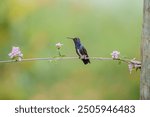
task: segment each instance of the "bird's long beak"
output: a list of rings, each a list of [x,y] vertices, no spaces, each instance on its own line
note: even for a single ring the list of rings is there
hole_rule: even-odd
[[[67,37],[68,39],[72,39],[73,40],[75,38]]]

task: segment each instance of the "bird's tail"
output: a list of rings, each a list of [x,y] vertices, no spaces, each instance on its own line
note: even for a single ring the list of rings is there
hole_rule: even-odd
[[[85,65],[91,62],[90,61],[89,59],[88,59],[82,59],[82,60]]]

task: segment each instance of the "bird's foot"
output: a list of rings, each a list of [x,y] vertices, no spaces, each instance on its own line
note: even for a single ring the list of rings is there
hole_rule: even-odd
[[[80,56],[79,59],[88,59],[86,55],[82,55],[84,56]]]

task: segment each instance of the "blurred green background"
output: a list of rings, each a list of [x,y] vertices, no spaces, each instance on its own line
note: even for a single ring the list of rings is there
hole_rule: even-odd
[[[140,60],[140,44],[142,21],[142,12],[143,0],[0,0],[0,60],[6,60],[10,59],[7,53],[10,53],[12,46],[19,46],[25,58],[40,57],[45,57],[56,56],[58,53],[55,44],[59,42],[63,43],[63,47],[61,49],[61,53],[67,56],[77,56],[75,52],[73,41],[65,39],[67,36],[74,37],[80,37],[82,42],[87,49],[90,56],[111,57],[110,53],[114,50],[117,50],[121,52],[121,56]],[[85,65],[79,60],[75,60],[51,61],[53,62],[45,61],[38,61],[15,63],[0,63],[0,99],[122,99],[139,99],[140,71],[134,71],[130,75],[127,64],[123,63],[119,65],[117,61],[101,61],[91,60],[91,64]]]

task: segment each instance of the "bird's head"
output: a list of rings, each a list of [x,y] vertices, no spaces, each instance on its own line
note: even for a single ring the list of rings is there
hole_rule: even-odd
[[[73,43],[80,43],[80,38],[76,37],[72,38],[70,37],[66,37],[69,39],[71,39],[75,42]]]

